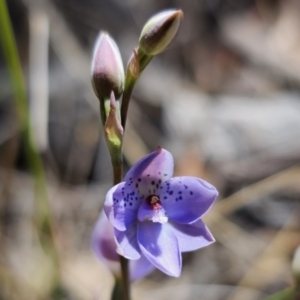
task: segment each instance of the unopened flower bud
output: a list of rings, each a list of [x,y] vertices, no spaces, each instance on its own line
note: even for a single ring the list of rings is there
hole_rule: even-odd
[[[109,99],[110,97],[111,91],[113,91],[117,99],[120,97],[123,91],[124,85],[124,70],[122,61],[120,53],[118,47],[114,41],[107,33],[101,32],[98,37],[95,45],[92,63],[92,82],[93,86],[96,96],[100,99]]]
[[[170,44],[172,42],[178,31],[183,14],[182,10],[168,10],[157,14],[152,17],[145,25],[142,31],[139,41],[139,47],[145,54],[150,55],[156,55],[164,51]]]

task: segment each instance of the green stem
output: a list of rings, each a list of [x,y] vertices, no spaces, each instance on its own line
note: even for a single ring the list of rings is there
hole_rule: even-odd
[[[51,221],[50,211],[47,194],[47,190],[43,164],[33,139],[33,135],[28,110],[26,89],[21,66],[12,28],[5,0],[0,0],[0,38],[12,85],[14,93],[14,103],[20,126],[22,131],[26,155],[30,170],[35,180],[35,189],[36,209],[35,220],[38,231],[41,244],[44,249],[52,259],[56,272],[58,269],[58,255],[57,255]]]
[[[121,124],[125,133],[125,128],[126,124],[128,109],[133,89],[139,77],[142,72],[150,62],[152,60],[153,56],[149,56],[144,53],[138,47],[137,51],[138,57],[139,71],[139,75],[136,77],[131,74],[130,70],[127,66],[125,81],[125,86],[122,98],[121,109]],[[129,62],[128,66],[131,63]],[[134,57],[131,59],[135,59]]]
[[[120,138],[120,143],[114,143],[111,137],[106,130],[107,121],[109,120],[111,104],[109,99],[100,99],[100,115],[105,136],[108,148],[110,154],[113,171],[113,185],[115,186],[123,181],[123,166],[122,143],[122,138]],[[115,286],[112,295],[112,300],[120,299],[122,294],[123,300],[130,300],[129,272],[128,271],[128,260],[122,256],[119,256],[119,258],[121,269],[121,278],[116,278]]]
[[[116,279],[115,288],[114,290],[112,299],[121,299],[119,298],[113,298],[117,295],[114,294],[118,291],[118,295],[120,292],[120,286],[117,291],[115,290],[117,285],[121,285],[116,281],[120,280],[122,289],[123,300],[130,300],[130,288],[129,275],[128,264],[128,260],[122,256],[119,256],[119,258],[121,269],[121,275],[122,275],[121,279]],[[114,181],[114,185],[119,184],[123,179],[123,160],[119,158],[118,160],[112,160]]]
[[[134,86],[136,82],[136,79],[133,78],[128,70],[126,72],[126,78],[124,92],[122,97],[121,112],[121,124],[123,128],[124,132],[125,132],[126,121],[127,119],[127,115],[129,104]]]
[[[122,278],[123,296],[123,300],[130,300],[130,287],[129,274],[129,270],[128,266],[129,262],[127,259],[122,256],[119,256],[119,262],[120,260]]]
[[[120,277],[116,277],[115,279],[115,283],[112,294],[111,299],[112,300],[118,300],[122,299],[123,295],[123,292],[122,281]]]

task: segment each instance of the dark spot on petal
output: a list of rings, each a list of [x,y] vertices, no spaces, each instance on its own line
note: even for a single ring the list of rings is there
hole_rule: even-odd
[[[167,196],[164,196],[164,200],[168,199],[167,198]]]
[[[178,194],[182,194],[182,191],[179,191]]]
[[[138,181],[141,182],[141,178],[138,178]]]
[[[187,189],[189,187],[186,185],[184,185],[185,189]]]
[[[181,197],[180,195],[179,200],[182,200],[182,196]]]
[[[155,185],[155,182],[153,181],[150,183],[153,185]]]
[[[169,191],[169,195],[172,195],[173,193],[173,191]]]
[[[167,176],[169,174],[164,174],[164,176]]]
[[[147,177],[150,177],[150,174],[147,174]]]
[[[194,192],[190,191],[190,195],[193,195],[193,193]]]
[[[137,182],[135,186],[136,186],[137,189],[138,187],[138,183]]]

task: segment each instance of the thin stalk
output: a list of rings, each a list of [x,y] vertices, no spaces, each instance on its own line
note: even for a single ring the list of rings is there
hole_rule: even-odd
[[[122,296],[122,300],[130,300],[130,291],[129,280],[128,265],[128,261],[124,256],[119,255],[119,259],[121,268],[121,277],[116,278],[115,283],[114,289],[110,300],[120,300]],[[123,181],[123,163],[122,146],[118,149],[114,149],[110,148],[110,144],[108,140],[106,140],[110,155],[111,159],[111,163],[113,168],[113,185],[115,186]],[[104,131],[107,115],[105,104],[105,98],[100,101],[100,114],[102,125]]]
[[[35,216],[35,220],[39,235],[40,242],[44,250],[49,256],[54,264],[55,272],[56,277],[58,273],[58,255],[56,251],[52,226],[52,222],[47,194],[47,188],[43,164],[33,139],[33,134],[28,109],[26,88],[18,53],[10,20],[5,0],[0,0],[0,38],[11,81],[14,94],[14,103],[16,112],[19,122],[22,131],[25,149],[25,153],[30,169],[35,181],[35,205],[36,209]]]
[[[123,129],[125,133],[125,129],[126,123],[128,110],[130,101],[132,94],[133,89],[139,77],[142,72],[150,62],[152,60],[153,56],[147,55],[144,53],[138,48],[135,52],[137,56],[138,61],[134,61],[137,59],[134,55],[132,56],[130,62],[129,60],[128,66],[126,70],[125,82],[125,86],[122,98],[121,109],[121,124],[123,128]],[[129,66],[132,62],[135,66],[136,71],[138,68],[138,74],[132,74],[132,73]]]
[[[140,74],[152,59],[152,56],[145,55],[140,51],[138,49],[136,53],[138,61],[136,61],[136,57],[134,54],[128,64],[126,72],[125,82],[125,86],[122,98],[121,109],[121,125],[125,134],[125,130],[128,110],[131,97],[133,89],[138,79]],[[130,300],[130,286],[129,277],[128,260],[122,256],[119,256],[119,262],[120,260],[122,278],[123,296],[123,300]],[[114,186],[122,181],[122,175],[123,161],[121,157],[121,162],[117,162],[112,160],[114,176]],[[131,69],[129,66],[133,62],[135,71],[138,70],[138,74],[131,73]],[[116,283],[117,286],[117,280]]]
[[[134,86],[136,82],[136,81],[131,75],[127,69],[126,76],[126,78],[124,92],[122,97],[121,112],[121,124],[123,128],[123,129],[125,133],[125,129],[129,104]]]
[[[129,275],[128,264],[128,260],[122,256],[119,256],[119,258],[121,269],[121,275],[122,275],[120,279],[116,279],[116,281],[115,285],[120,285],[117,281],[119,280],[121,283],[123,300],[130,300],[130,288]],[[123,179],[123,162],[122,158],[119,158],[117,162],[112,160],[114,181],[114,185],[119,184]],[[115,293],[112,294],[115,296]],[[118,299],[116,298],[111,298],[114,299]]]
[[[130,284],[129,277],[128,260],[122,256],[119,256],[119,262],[120,260],[122,278],[123,296],[123,300],[130,300]]]
[[[122,98],[121,109],[121,125],[123,129],[125,133],[125,129],[129,104],[131,97],[133,89],[139,77],[140,73],[148,64],[151,60],[153,56],[148,56],[137,50],[134,54],[129,62],[126,72],[125,82],[125,86]],[[128,260],[122,256],[119,256],[122,278],[121,276],[123,295],[123,300],[130,300],[130,286],[129,277]],[[123,179],[123,162],[122,151],[120,155],[112,155],[112,151],[110,151],[112,162],[114,178],[114,185],[119,184]],[[100,111],[103,127],[105,123],[104,101],[100,102]],[[119,290],[118,286],[121,286],[118,282],[119,279],[117,279],[115,284],[116,290],[114,290],[112,299],[115,299],[115,292]],[[130,64],[133,69],[129,68]],[[134,69],[137,73],[132,72]]]
[[[118,300],[122,299],[123,295],[123,292],[122,281],[120,277],[116,277],[115,280],[115,282],[111,298],[111,300]]]

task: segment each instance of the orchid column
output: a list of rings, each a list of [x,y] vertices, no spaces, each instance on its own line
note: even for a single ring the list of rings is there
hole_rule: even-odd
[[[107,33],[101,32],[97,40],[94,51],[92,65],[92,82],[95,93],[100,102],[100,111],[101,119],[107,145],[110,153],[114,177],[114,186],[120,184],[123,180],[122,170],[123,166],[123,156],[122,151],[123,139],[127,116],[128,107],[133,89],[141,73],[147,66],[154,56],[166,50],[174,39],[178,31],[183,14],[180,10],[167,10],[152,17],[145,25],[141,33],[138,47],[134,49],[126,70],[126,76],[124,73],[121,57],[117,45]],[[113,229],[103,214],[102,214],[95,228],[93,235],[92,244],[93,248],[100,259],[104,259],[108,261],[115,260],[117,243],[113,241],[113,234],[111,234],[112,239],[107,238],[110,231],[116,233],[116,228]],[[130,295],[129,285],[128,262],[122,247],[118,247],[119,259],[121,267],[121,274],[115,271],[116,285],[111,299],[119,299],[130,300]],[[130,268],[136,272],[132,271],[130,275],[132,279],[140,277],[146,274],[153,269],[152,264],[149,264],[149,259],[142,258],[135,264],[131,264]],[[108,226],[108,230],[103,231],[104,226]],[[122,100],[120,104],[119,99],[122,95]],[[118,285],[121,280],[122,284]]]

